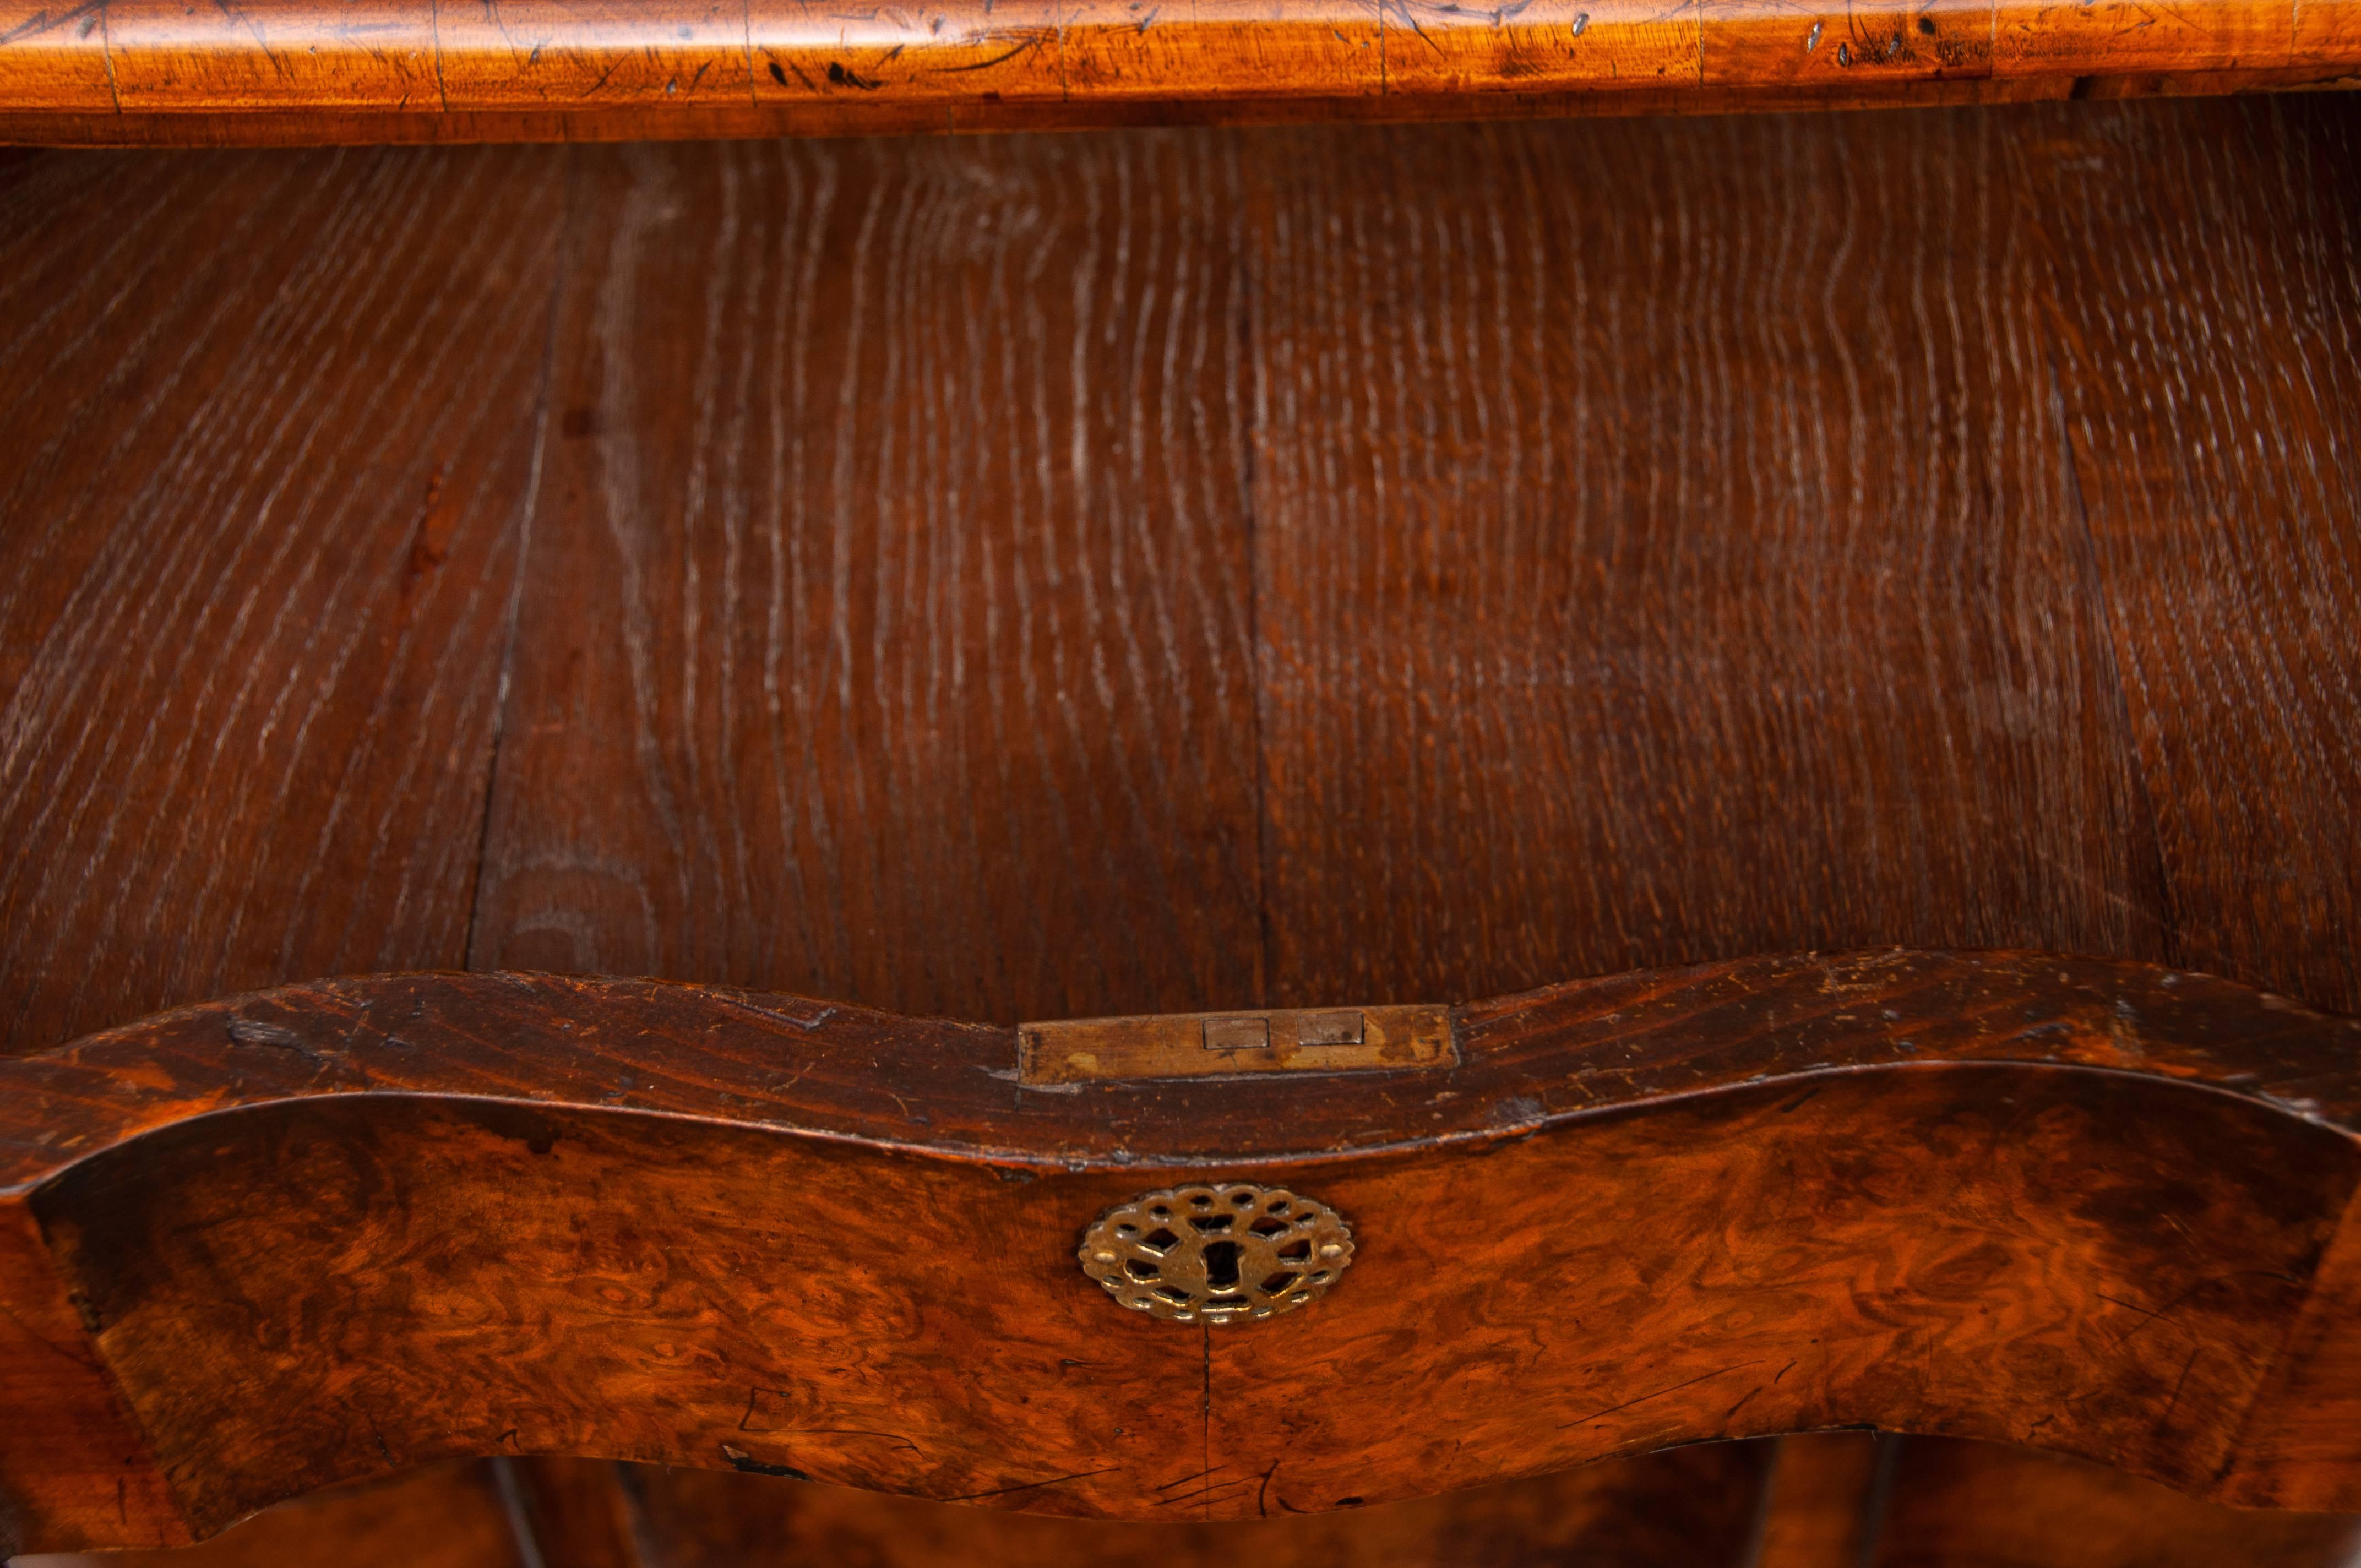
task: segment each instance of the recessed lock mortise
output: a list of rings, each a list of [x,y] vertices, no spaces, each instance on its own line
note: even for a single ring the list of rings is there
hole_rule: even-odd
[[[1020,1024],[1019,1074],[1022,1082],[1044,1084],[1290,1071],[1330,1072],[1447,1068],[1457,1063],[1449,1010],[1442,1006],[1404,1005],[1353,1009],[1281,1010],[1250,1013],[1170,1014]]]
[[[1202,1047],[1207,1050],[1264,1050],[1270,1045],[1268,1019],[1258,1015],[1206,1018],[1200,1026]]]
[[[1364,1045],[1367,1021],[1360,1010],[1313,1013],[1295,1012],[1278,1015],[1283,1034],[1291,1024],[1293,1040],[1278,1042],[1297,1047],[1357,1046]],[[1266,1050],[1273,1045],[1273,1014],[1242,1014],[1204,1017],[1201,1032],[1204,1050]]]

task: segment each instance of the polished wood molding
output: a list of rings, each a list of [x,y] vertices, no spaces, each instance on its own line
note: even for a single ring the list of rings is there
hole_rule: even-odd
[[[511,974],[404,974],[292,987],[176,1011],[0,1069],[0,1404],[37,1419],[0,1425],[0,1487],[17,1551],[201,1537],[273,1500],[433,1458],[564,1453],[804,1476],[921,1497],[1077,1516],[1255,1518],[1410,1497],[1692,1441],[1853,1426],[1998,1439],[2086,1456],[2222,1501],[2312,1508],[2361,1507],[2361,1025],[2201,974],[2044,955],[1892,951],[1780,957],[1587,981],[1450,1010],[1455,1066],[1025,1083],[1016,1029],[904,1018],[837,1003],[658,982]],[[1121,1311],[1077,1266],[1082,1231],[1113,1204],[1200,1179],[1291,1187],[1347,1217],[1359,1251],[1328,1297],[1264,1323],[1187,1326]]]
[[[2361,0],[2203,0],[2164,9],[2126,0],[1886,0],[1848,7],[1776,0],[1530,0],[1488,6],[1411,0],[1210,0],[1177,6],[1148,0],[968,0],[938,7],[823,8],[801,0],[503,0],[439,5],[431,0],[254,0],[203,6],[187,0],[0,0],[0,138],[58,144],[621,139],[1342,118],[1408,119],[1960,102],[2347,85],[2361,69]]]

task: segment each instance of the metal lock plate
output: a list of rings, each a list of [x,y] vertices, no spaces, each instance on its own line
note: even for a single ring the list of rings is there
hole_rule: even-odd
[[[1028,1023],[1019,1025],[1019,1081],[1037,1085],[1283,1072],[1324,1072],[1446,1069],[1457,1064],[1449,1009],[1432,1005],[1393,1005],[1366,1008],[1170,1014]]]
[[[1224,1182],[1153,1191],[1105,1212],[1088,1230],[1077,1255],[1085,1273],[1125,1307],[1157,1318],[1181,1322],[1225,1323],[1257,1321],[1296,1309],[1325,1295],[1353,1258],[1354,1242],[1348,1223],[1332,1208],[1281,1189]]]

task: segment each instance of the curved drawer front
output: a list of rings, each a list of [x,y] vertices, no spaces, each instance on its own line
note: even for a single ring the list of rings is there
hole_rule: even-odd
[[[1686,1442],[1852,1424],[2004,1440],[2080,1453],[2231,1501],[2321,1508],[2361,1505],[2353,1405],[2355,1025],[2200,975],[2038,955],[1885,954],[1772,959],[1587,981],[1438,1013],[1445,1053],[1427,1060],[1206,1074],[1145,1052],[1132,1075],[1028,1082],[1022,1031],[688,986],[514,975],[392,976],[291,988],[189,1009],[0,1068],[0,1266],[16,1320],[47,1329],[0,1355],[0,1385],[112,1441],[104,1463],[23,1431],[0,1454],[26,1545],[134,1542],[211,1530],[278,1497],[426,1459],[469,1453],[578,1453],[777,1474],[1046,1513],[1157,1519],[1177,1488],[1218,1518],[1410,1497]],[[1198,1020],[1195,1049],[1233,1049],[1248,1032],[1342,1037],[1349,1010]],[[1093,1039],[1173,1036],[1169,1020],[1098,1020]]]

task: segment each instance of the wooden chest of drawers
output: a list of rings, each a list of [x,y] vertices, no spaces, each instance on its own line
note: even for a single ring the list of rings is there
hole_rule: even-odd
[[[41,143],[549,139],[1494,115],[1489,125],[1182,126],[985,137],[5,154],[0,193],[0,1542],[25,1553],[155,1547],[173,1562],[587,1563],[1063,1562],[1840,1563],[2344,1562],[2361,1500],[2356,1241],[2361,660],[2361,118],[2334,93],[2172,101],[2178,93],[2334,82],[2361,47],[2350,6],[1956,9],[1827,17],[1761,7],[793,16],[665,8],[194,12],[116,2],[0,30],[0,131]],[[1876,113],[1675,115],[1880,103]]]

